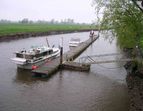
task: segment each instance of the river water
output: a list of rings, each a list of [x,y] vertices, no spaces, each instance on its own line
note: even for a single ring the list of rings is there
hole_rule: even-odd
[[[92,64],[90,72],[84,72],[70,71],[66,70],[60,71],[55,74],[50,78],[46,79],[35,78],[31,77],[31,73],[28,71],[17,70],[16,65],[11,62],[10,58],[14,56],[13,52],[25,48],[29,48],[33,45],[46,45],[46,37],[48,38],[50,45],[58,46],[63,43],[61,42],[63,37],[63,42],[64,52],[69,51],[68,42],[71,37],[80,37],[83,41],[89,38],[89,32],[85,32],[81,33],[77,33],[54,35],[42,37],[40,37],[23,39],[6,42],[0,42],[0,62],[1,60],[0,67],[0,111],[128,111],[128,104],[129,106],[127,88],[125,79],[126,77],[126,72],[121,63],[115,63],[96,65],[97,64]],[[119,52],[121,51],[116,45],[116,41],[114,40],[111,45],[108,40],[104,39],[106,35],[102,34],[99,39],[92,44],[81,56],[110,53]]]

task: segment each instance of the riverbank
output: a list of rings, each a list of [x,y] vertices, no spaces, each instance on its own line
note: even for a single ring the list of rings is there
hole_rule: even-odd
[[[126,79],[127,83],[129,96],[130,100],[130,106],[129,111],[143,111],[143,79],[137,76],[132,77],[132,76],[129,75],[131,74],[128,74]]]
[[[81,32],[86,32],[91,30],[87,29],[85,30],[65,30],[61,31],[61,30],[54,31],[40,32],[36,32],[22,33],[11,34],[5,35],[0,36],[0,42],[14,40],[24,38],[34,37],[43,36],[49,35],[64,34],[68,33]]]
[[[143,101],[143,69],[142,67],[138,67],[140,66],[135,62],[128,62],[125,64],[125,68],[127,72],[126,83],[127,81],[128,91],[130,102],[130,104],[129,111],[143,111],[143,103],[142,105]],[[125,52],[127,57],[131,57],[132,56],[131,51],[132,53],[132,49],[127,50],[129,51],[125,50],[128,52]]]
[[[2,23],[4,24],[0,24],[0,41],[12,40],[15,39],[24,38],[40,36],[50,35],[57,34],[70,33],[75,32],[79,32],[88,31],[96,28],[95,27],[95,26],[87,24],[47,24],[30,23],[32,24],[28,23]]]

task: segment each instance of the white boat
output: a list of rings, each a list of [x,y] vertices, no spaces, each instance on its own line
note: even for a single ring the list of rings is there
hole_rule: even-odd
[[[70,42],[69,40],[69,45],[70,47],[74,47],[78,46],[81,42],[82,41],[78,38],[71,38]]]
[[[36,47],[38,46],[34,47],[32,47],[32,48],[28,50],[24,50],[16,52],[15,51],[16,56],[15,58],[11,58],[12,61],[16,64],[17,64],[17,67],[25,69],[32,69],[32,66],[35,65],[37,66],[41,64],[46,60],[59,56],[60,52],[60,49],[58,48],[53,48],[45,46]]]

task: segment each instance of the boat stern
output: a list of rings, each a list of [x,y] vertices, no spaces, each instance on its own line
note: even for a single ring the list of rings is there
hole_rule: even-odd
[[[18,65],[22,65],[26,64],[26,59],[22,58],[11,58],[12,62]]]

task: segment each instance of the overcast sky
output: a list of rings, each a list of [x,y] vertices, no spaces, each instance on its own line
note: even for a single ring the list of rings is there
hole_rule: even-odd
[[[83,23],[90,23],[95,19],[94,8],[91,6],[92,0],[0,0],[0,19],[17,20],[22,20],[23,18],[27,18],[30,20],[49,20],[53,19],[58,20],[70,18],[75,20],[75,22]]]

